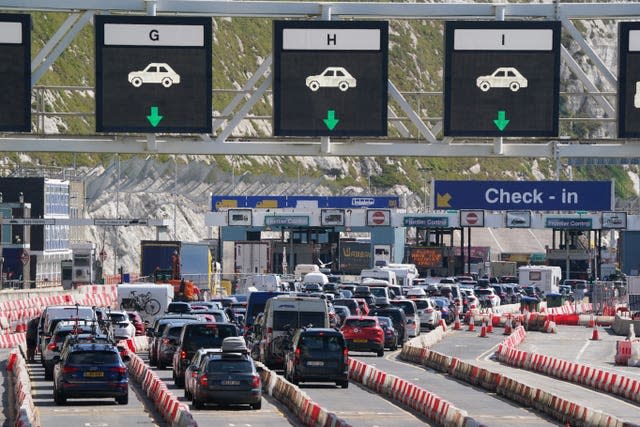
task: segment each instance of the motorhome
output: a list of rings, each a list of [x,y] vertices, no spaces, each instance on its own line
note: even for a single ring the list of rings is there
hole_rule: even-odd
[[[382,268],[376,268],[372,269],[363,269],[360,274],[361,280],[365,278],[371,278],[385,280],[392,286],[397,286],[398,282],[397,277],[395,272],[391,270]]]
[[[395,272],[397,280],[400,286],[404,288],[408,288],[413,286],[413,281],[419,277],[419,274],[415,264],[391,263],[381,268],[385,269]]]
[[[518,268],[519,276],[519,282],[520,286],[537,286],[546,294],[559,292],[559,287],[562,277],[561,267],[555,266],[523,266]]]

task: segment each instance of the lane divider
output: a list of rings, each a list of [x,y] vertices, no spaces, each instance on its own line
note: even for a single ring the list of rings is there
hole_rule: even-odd
[[[399,356],[407,361],[430,367],[472,385],[481,387],[488,391],[496,393],[525,406],[534,408],[549,415],[560,422],[572,425],[603,426],[621,426],[630,425],[617,417],[579,404],[539,388],[535,388],[508,376],[428,349],[413,347],[412,343],[406,343]],[[526,338],[524,328],[520,326],[506,339],[499,346],[502,352],[513,358],[515,366],[524,366],[528,361],[526,353],[514,348]],[[566,370],[576,376],[580,373],[578,367],[556,361],[553,365],[556,370]],[[625,382],[612,375],[607,380],[612,390],[616,387],[625,386]],[[550,358],[538,357],[534,363],[542,363]],[[640,392],[637,388],[636,395]]]
[[[13,410],[12,414],[15,427],[37,427],[41,426],[39,412],[35,406],[31,393],[31,383],[26,361],[24,355],[24,350],[23,346],[19,346],[10,352],[6,368],[9,373],[9,388],[13,395]]]
[[[524,340],[525,334],[524,329],[519,329],[501,343],[496,351],[496,357],[499,361],[508,365],[535,372],[576,384],[586,386],[607,393],[616,395],[640,403],[640,380],[630,377],[591,366],[538,353],[522,351],[514,348]],[[517,332],[517,338],[512,338]]]

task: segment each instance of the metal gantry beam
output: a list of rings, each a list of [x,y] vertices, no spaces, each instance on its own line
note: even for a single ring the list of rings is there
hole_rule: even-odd
[[[407,116],[401,119],[390,115],[401,134],[400,139],[384,138],[323,139],[319,138],[251,138],[233,135],[234,128],[244,119],[253,119],[249,114],[252,107],[269,89],[271,78],[269,71],[271,60],[270,55],[262,63],[237,96],[233,98],[218,117],[213,117],[214,131],[227,122],[218,135],[190,135],[180,136],[158,135],[67,136],[17,134],[0,137],[0,149],[5,151],[192,154],[213,155],[379,156],[456,157],[543,157],[553,159],[564,157],[640,157],[640,144],[634,140],[599,140],[573,141],[553,139],[501,139],[498,144],[495,139],[437,138],[442,128],[441,120],[431,119],[423,120],[390,80],[389,93]],[[593,62],[606,81],[615,88],[616,78],[571,21],[577,19],[640,19],[639,3],[553,3],[540,4],[518,3],[370,3],[348,2],[212,1],[206,0],[62,0],[0,0],[0,11],[26,11],[65,12],[71,14],[32,61],[32,81],[36,83],[95,14],[181,15],[221,17],[242,17],[316,19],[339,19],[462,20],[466,19],[511,20],[536,19],[561,20],[564,28]],[[588,77],[564,47],[562,58],[583,83],[588,92],[604,110],[610,119],[616,116],[615,108]],[[252,91],[262,76],[263,81],[239,110],[228,120],[248,93]],[[418,135],[411,135],[407,124],[415,125]]]

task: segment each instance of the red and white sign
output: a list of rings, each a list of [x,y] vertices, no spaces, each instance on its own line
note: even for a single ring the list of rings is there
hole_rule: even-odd
[[[20,259],[23,265],[27,265],[29,263],[30,257],[29,253],[25,248],[22,253],[20,257]]]
[[[390,210],[371,209],[367,211],[367,226],[390,226]]]
[[[460,227],[484,227],[484,210],[460,210]]]

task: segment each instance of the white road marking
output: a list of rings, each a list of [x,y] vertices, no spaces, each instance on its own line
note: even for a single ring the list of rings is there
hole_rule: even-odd
[[[591,342],[587,340],[577,354],[575,360],[578,362],[586,350],[590,343]]]

